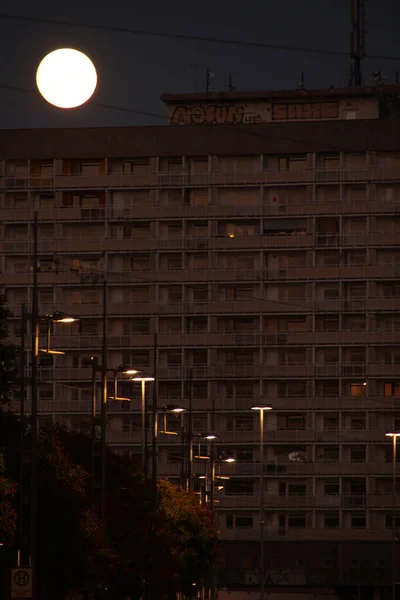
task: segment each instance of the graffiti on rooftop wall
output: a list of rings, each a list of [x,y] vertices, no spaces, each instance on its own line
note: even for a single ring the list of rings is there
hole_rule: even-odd
[[[281,103],[273,104],[272,109],[272,120],[301,120],[324,119],[336,119],[339,115],[339,106],[337,102],[304,102],[302,103]]]
[[[207,105],[203,104],[193,106],[179,105],[174,108],[170,120],[170,124],[178,125],[183,124],[195,125],[198,124],[227,124],[250,123],[259,123],[265,121],[261,113],[253,110],[249,111],[246,105],[236,104],[214,105]]]
[[[290,569],[292,568],[278,569],[270,569],[266,572],[264,581],[265,585],[304,585],[312,583],[323,583],[325,578],[322,573],[308,573],[302,568]],[[250,586],[259,585],[260,581],[260,573],[258,569],[253,569],[245,571],[244,584]]]

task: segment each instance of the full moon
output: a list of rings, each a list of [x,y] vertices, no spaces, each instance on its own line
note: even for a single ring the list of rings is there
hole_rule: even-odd
[[[40,93],[46,101],[55,106],[66,109],[77,107],[85,103],[94,93],[97,83],[97,74],[96,69],[92,61],[83,53],[74,49],[68,48],[62,48],[52,52],[43,58],[38,67],[36,74],[36,81],[38,89]]]

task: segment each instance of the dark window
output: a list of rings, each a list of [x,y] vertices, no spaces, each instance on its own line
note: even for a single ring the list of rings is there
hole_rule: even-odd
[[[324,519],[324,527],[327,528],[338,528],[339,526],[339,514],[336,510],[335,512],[328,513],[325,514]]]
[[[226,495],[231,495],[235,494],[242,495],[253,495],[253,481],[236,479],[226,480],[225,491]]]
[[[236,527],[245,528],[252,528],[253,526],[253,517],[245,516],[237,516],[236,519],[235,523]]]
[[[351,520],[351,527],[354,528],[365,528],[366,526],[366,515],[361,513],[359,514],[352,515]]]
[[[288,515],[288,527],[291,528],[305,528],[306,526],[306,514],[304,513],[297,513],[292,515]]]

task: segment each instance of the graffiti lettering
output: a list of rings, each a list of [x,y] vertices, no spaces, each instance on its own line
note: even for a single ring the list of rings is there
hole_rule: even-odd
[[[245,106],[233,104],[220,105],[216,104],[214,105],[201,105],[189,106],[179,105],[174,108],[170,120],[170,124],[178,125],[183,124],[223,124],[254,123],[262,122],[262,118],[260,114],[256,114],[252,113],[246,114]]]
[[[272,120],[301,120],[324,119],[333,119],[338,118],[339,111],[338,102],[315,102],[313,103],[298,103],[276,104],[272,105]]]

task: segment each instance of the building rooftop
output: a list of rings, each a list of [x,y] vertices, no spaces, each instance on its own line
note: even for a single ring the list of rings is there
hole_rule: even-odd
[[[400,94],[400,85],[386,85],[388,86],[353,87],[337,88],[333,86],[329,88],[321,89],[270,90],[263,90],[249,91],[243,90],[188,94],[184,93],[163,94],[160,99],[166,104],[207,102],[208,103],[224,101],[270,101],[303,99],[324,100],[331,98],[338,99],[348,97],[376,97]]]
[[[11,160],[65,158],[78,159],[104,157],[112,158],[127,157],[175,156],[233,155],[278,154],[291,154],[312,152],[367,151],[399,151],[400,120],[377,120],[330,121],[276,122],[255,124],[216,125],[190,125],[179,127],[164,126],[140,127],[43,129],[0,130],[0,157]]]

